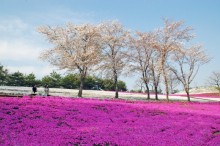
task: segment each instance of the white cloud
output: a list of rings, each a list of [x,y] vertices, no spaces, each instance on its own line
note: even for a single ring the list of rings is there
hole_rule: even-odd
[[[30,24],[26,23],[22,20],[18,18],[11,17],[11,18],[4,20],[0,21],[0,63],[7,68],[10,72],[14,72],[19,71],[23,73],[32,73],[32,72],[37,75],[35,76],[41,77],[45,75],[50,73],[53,69],[53,68],[47,66],[47,64],[39,60],[39,56],[41,51],[45,48],[49,47],[49,44],[46,44],[43,38],[39,39],[41,36],[33,33],[33,26]]]
[[[9,41],[0,41],[0,60],[6,60],[19,61],[23,60],[24,61],[37,61],[39,55],[42,48],[37,47],[39,46],[34,46],[34,44],[30,44],[27,42],[23,40],[15,40],[11,41],[11,40]]]
[[[43,62],[39,59],[39,55],[43,48],[34,44],[27,42],[24,40],[15,40],[11,42],[7,41],[0,41],[0,63],[12,73],[17,71],[21,72],[25,74],[33,73],[35,74],[37,78],[41,78],[46,75],[49,75],[50,73],[51,72],[57,68],[53,67],[52,67],[48,65],[49,64]]]
[[[8,35],[17,35],[22,33],[28,29],[29,28],[28,24],[21,20],[21,19],[13,17],[13,18],[8,19],[0,20],[0,30],[1,34]]]
[[[14,17],[10,17],[10,18],[2,20],[0,20],[0,61],[18,61],[22,60],[25,61],[31,59],[31,60],[35,59],[36,60],[39,53],[41,49],[37,43],[37,42],[30,40],[33,40],[35,36],[33,34],[31,29],[31,25],[30,25],[26,23],[22,20],[18,18]]]

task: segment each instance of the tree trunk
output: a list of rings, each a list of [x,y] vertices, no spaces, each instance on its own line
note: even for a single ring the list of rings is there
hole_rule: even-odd
[[[150,97],[149,88],[148,84],[145,83],[147,91],[147,98],[149,101]]]
[[[219,92],[219,97],[220,95],[220,87],[218,85],[217,89]]]
[[[155,88],[155,99],[158,100],[158,95],[157,86],[153,87]]]
[[[187,95],[188,102],[190,102],[190,99],[189,88],[185,88],[185,91]]]
[[[163,52],[162,56],[160,57],[162,58],[161,61],[161,68],[162,66],[161,70],[162,68],[162,72],[164,79],[165,84],[165,88],[166,92],[165,90],[166,94],[166,98],[168,102],[169,100],[169,96],[168,98],[169,94],[168,79],[165,69],[166,55],[167,54]]]
[[[116,89],[115,94],[115,98],[118,98],[118,85],[116,85],[115,91]]]
[[[85,75],[84,74],[80,74],[80,85],[78,95],[78,97],[82,97],[82,92],[84,84]]]
[[[166,89],[166,98],[168,102],[169,100],[169,92],[168,83],[169,82],[165,81]]]
[[[115,85],[114,84],[115,88],[115,98],[118,98],[118,85],[117,74],[113,75],[115,76],[114,79],[114,83]]]
[[[165,84],[166,96],[167,101],[169,101],[169,91],[168,82],[167,75],[165,71],[165,69],[163,69],[163,75]]]

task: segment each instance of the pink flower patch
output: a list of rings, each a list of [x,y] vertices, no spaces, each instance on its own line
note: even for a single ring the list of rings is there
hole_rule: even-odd
[[[48,145],[120,145],[124,146],[143,145],[168,146],[184,145],[188,146],[201,145],[208,145],[212,146],[220,145],[220,103],[209,103],[165,102],[144,102],[116,100],[105,100],[74,98],[50,97],[43,98],[39,96],[32,98],[26,97],[20,98],[0,97],[0,145],[20,145],[24,146]]]

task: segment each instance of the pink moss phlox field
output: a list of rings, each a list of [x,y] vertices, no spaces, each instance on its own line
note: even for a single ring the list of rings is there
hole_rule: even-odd
[[[74,98],[52,97],[44,97],[36,96],[33,98],[26,96],[22,98],[0,97],[0,145],[5,146],[11,145],[22,146],[37,146],[80,145],[96,145],[103,146],[101,145],[140,146],[145,146],[149,145],[154,146],[206,146],[204,145],[215,146],[220,145],[220,103],[198,103],[176,102],[150,102],[115,100],[104,100],[92,99]]]

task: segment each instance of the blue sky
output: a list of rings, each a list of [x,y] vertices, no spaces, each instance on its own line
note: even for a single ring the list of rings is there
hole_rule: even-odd
[[[112,20],[116,19],[122,23],[129,30],[150,31],[163,26],[163,18],[167,18],[173,20],[173,21],[184,20],[186,25],[193,27],[196,37],[193,42],[194,43],[202,44],[208,55],[212,57],[212,60],[207,64],[201,67],[196,78],[192,85],[193,86],[198,86],[205,85],[207,79],[212,71],[220,71],[219,67],[220,59],[220,36],[219,38],[220,30],[220,0],[108,0],[110,1],[104,0],[0,0],[0,63],[10,70],[11,72],[20,71],[24,73],[35,73],[39,79],[40,78],[45,75],[49,74],[52,70],[56,70],[56,68],[49,66],[49,64],[38,59],[39,53],[50,46],[41,35],[36,32],[36,27],[40,25],[62,25],[68,22],[79,23],[98,23],[105,20]],[[120,78],[127,83],[129,89],[134,88],[136,84],[136,76],[131,79],[130,78]]]

